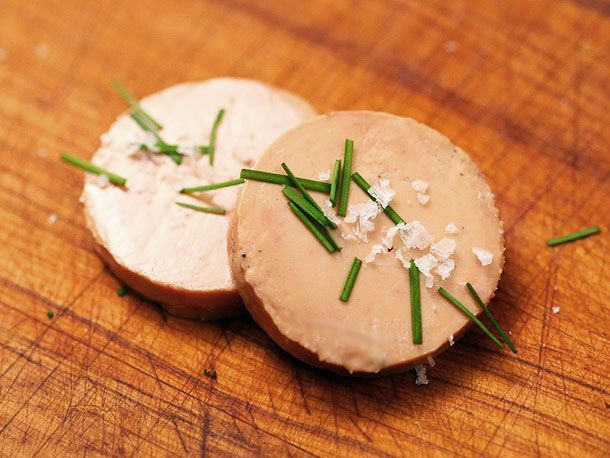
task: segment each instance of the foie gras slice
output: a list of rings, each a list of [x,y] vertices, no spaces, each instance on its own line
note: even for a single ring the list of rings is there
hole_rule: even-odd
[[[101,145],[92,158],[95,164],[128,178],[126,189],[110,185],[97,177],[87,176],[82,197],[87,224],[94,236],[99,254],[121,280],[146,297],[158,302],[172,314],[195,318],[208,319],[238,315],[244,309],[230,273],[226,247],[227,228],[240,186],[202,193],[197,197],[178,194],[182,188],[221,182],[239,177],[240,168],[251,166],[278,135],[316,114],[313,108],[299,97],[280,89],[255,81],[230,78],[220,78],[201,82],[179,84],[147,97],[140,101],[143,109],[162,124],[161,137],[166,143],[179,145],[186,154],[181,165],[176,165],[168,156],[137,151],[139,143],[151,143],[151,138],[126,114],[122,114],[101,138]],[[194,145],[208,145],[213,124],[220,107],[226,110],[218,129],[214,165],[210,166],[208,156],[197,152]],[[217,206],[227,210],[227,215],[207,214],[176,206],[176,200],[203,206]]]
[[[438,132],[411,119],[382,113],[349,110],[320,116],[287,132],[273,143],[258,162],[256,169],[282,173],[281,163],[285,161],[297,176],[316,179],[320,173],[332,168],[335,159],[342,159],[346,137],[354,141],[353,171],[358,172],[372,185],[381,201],[391,200],[390,204],[407,223],[399,228],[382,212],[352,180],[350,184],[348,214],[332,232],[342,251],[330,255],[290,210],[279,186],[249,180],[241,192],[232,220],[229,237],[229,251],[233,275],[246,306],[254,318],[282,348],[309,364],[341,373],[362,375],[398,372],[408,369],[445,349],[469,327],[470,321],[437,293],[441,285],[460,300],[475,314],[481,313],[465,288],[466,282],[472,282],[483,301],[488,301],[494,295],[503,267],[503,230],[490,188],[479,170],[466,153]],[[421,266],[421,287],[423,344],[413,345],[409,293],[409,270],[403,266],[412,258]],[[339,297],[354,256],[365,261],[348,302],[339,301]],[[311,193],[323,209],[328,195]]]

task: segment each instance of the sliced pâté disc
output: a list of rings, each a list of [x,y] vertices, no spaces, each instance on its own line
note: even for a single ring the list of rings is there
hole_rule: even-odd
[[[479,170],[466,153],[438,132],[411,119],[383,113],[359,111],[333,113],[317,117],[284,134],[271,145],[256,165],[258,169],[282,174],[281,163],[285,162],[297,176],[314,179],[327,176],[336,159],[342,159],[345,139],[354,139],[353,172],[358,172],[373,186],[379,202],[390,204],[406,223],[397,227],[354,182],[350,182],[347,216],[336,220],[339,228],[330,231],[342,250],[330,254],[289,208],[279,185],[248,180],[240,195],[229,233],[229,251],[233,274],[241,295],[253,317],[282,348],[307,363],[344,374],[373,374],[397,372],[410,368],[441,352],[464,333],[472,322],[438,294],[437,289],[442,286],[461,301],[475,314],[482,312],[466,290],[466,282],[471,282],[486,303],[494,294],[503,266],[503,230],[490,188]],[[413,344],[408,261],[414,258],[421,271],[421,289],[423,344]],[[338,299],[354,257],[364,261],[347,303]],[[336,208],[328,208],[328,194],[311,192],[312,196],[329,215],[335,215]]]
[[[244,309],[230,274],[226,246],[227,227],[240,187],[229,187],[192,196],[178,193],[182,188],[217,183],[238,178],[241,168],[251,166],[278,135],[315,115],[313,108],[299,97],[280,89],[255,81],[230,78],[220,78],[201,82],[179,84],[147,97],[141,101],[142,108],[163,126],[158,135],[168,144],[178,144],[185,154],[181,165],[176,165],[168,155],[139,151],[140,144],[154,145],[155,138],[143,131],[127,114],[122,114],[101,138],[101,144],[91,162],[128,179],[125,188],[110,185],[99,177],[87,176],[82,197],[87,224],[94,236],[99,254],[120,279],[142,295],[159,302],[171,313],[183,316],[206,319],[236,315]],[[210,165],[208,156],[199,152],[195,146],[209,144],[213,124],[221,107],[226,111],[218,127],[214,165]],[[202,213],[175,205],[177,201],[208,207],[221,207],[228,212],[224,215]]]

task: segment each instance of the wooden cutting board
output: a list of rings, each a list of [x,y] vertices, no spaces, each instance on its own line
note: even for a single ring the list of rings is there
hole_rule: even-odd
[[[610,168],[610,4],[605,0],[440,1],[359,0],[216,1],[0,0],[0,452],[3,456],[126,455],[363,455],[608,456],[610,449],[609,338]],[[254,78],[283,86],[309,99],[320,111],[371,108],[413,117],[440,130],[468,151],[486,174],[497,197],[506,232],[507,264],[492,310],[517,343],[518,355],[496,349],[479,331],[473,330],[435,362],[428,386],[415,386],[413,373],[374,379],[347,379],[306,367],[280,350],[249,318],[203,323],[164,316],[157,307],[132,295],[117,297],[118,282],[97,258],[78,203],[83,174],[57,161],[62,149],[88,157],[115,116],[125,108],[109,85],[116,78],[140,97],[179,82],[222,75]],[[602,235],[553,249],[545,247],[544,239],[596,224],[602,227]],[[203,375],[204,368],[217,370],[217,381]]]

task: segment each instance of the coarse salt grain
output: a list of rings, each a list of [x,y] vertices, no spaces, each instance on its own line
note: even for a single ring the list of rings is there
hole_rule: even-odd
[[[455,240],[445,237],[440,240],[436,242],[431,245],[431,252],[439,261],[443,261],[448,259],[455,254],[456,244]]]
[[[442,280],[448,279],[455,267],[455,263],[453,259],[448,259],[441,264],[437,267],[436,272],[440,275]]]
[[[332,222],[337,225],[341,224],[341,220],[340,219],[332,209],[332,205],[331,201],[327,199],[324,203],[322,208],[323,212],[324,215]]]
[[[399,231],[400,237],[406,247],[410,249],[415,248],[422,250],[430,246],[433,240],[432,236],[421,222],[416,220],[404,225]]]
[[[395,250],[395,258],[399,261],[400,261],[403,267],[408,269],[410,266],[409,260],[406,259],[403,254],[401,248],[397,248],[399,249]]]
[[[491,264],[493,260],[493,254],[490,252],[482,248],[478,247],[474,247],[473,246],[472,251],[480,262],[482,266],[486,266]]]
[[[428,378],[426,375],[426,367],[422,364],[418,364],[415,366],[416,376],[415,385],[427,385],[429,382]]]
[[[458,231],[458,227],[453,223],[449,223],[445,228],[445,232],[449,234],[456,234]]]
[[[389,250],[393,248],[393,241],[397,233],[402,229],[406,227],[406,223],[399,223],[399,224],[388,228],[383,230],[384,234],[381,241],[382,245],[386,247]]]
[[[421,205],[425,205],[429,202],[430,198],[430,196],[426,194],[421,193],[417,193],[417,198],[419,202]]]
[[[414,261],[416,266],[425,277],[425,284],[426,288],[432,288],[434,280],[431,271],[438,264],[438,260],[431,254],[428,254],[419,258]]]
[[[48,217],[48,224],[52,225],[56,223],[58,219],[58,215],[55,213],[51,213]]]
[[[553,314],[558,314],[560,311],[560,307],[558,306],[552,306],[552,308],[551,309]]]
[[[374,262],[376,255],[381,253],[384,252],[384,247],[380,244],[376,244],[372,246],[370,253],[365,256],[364,260],[365,264],[368,264]]]
[[[419,180],[415,180],[411,181],[411,185],[414,190],[419,193],[426,193],[427,189],[429,185],[426,181],[417,179]]]
[[[428,356],[427,359],[428,363],[430,367],[434,367],[435,365],[435,361],[432,356]]]
[[[357,238],[366,243],[368,242],[368,233],[374,229],[374,224],[372,220],[381,212],[380,207],[374,202],[368,201],[364,203],[352,205],[349,206],[347,216],[343,219],[347,223],[354,223],[353,233]]]
[[[379,205],[385,209],[389,204],[395,195],[395,191],[390,187],[390,181],[387,179],[381,179],[379,182],[370,187],[368,191],[370,195],[374,197]]]
[[[452,334],[448,336],[448,340],[451,347],[452,346],[455,344],[454,339],[454,338],[453,334]]]
[[[318,176],[318,180],[321,181],[328,181],[330,178],[330,171],[328,168],[327,170],[320,172]]]

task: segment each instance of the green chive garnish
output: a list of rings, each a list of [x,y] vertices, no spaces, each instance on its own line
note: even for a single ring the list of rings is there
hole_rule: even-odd
[[[124,178],[99,167],[89,162],[83,160],[77,157],[70,155],[64,152],[61,156],[61,160],[76,166],[88,172],[98,175],[102,175],[107,176],[110,181],[111,182],[120,186],[125,186],[127,181],[126,178]]]
[[[337,159],[335,162],[332,174],[330,193],[330,200],[333,207],[337,206],[336,205],[337,199],[337,194],[339,189],[339,185],[341,166],[341,160]]]
[[[293,188],[287,186],[282,189],[282,193],[291,201],[294,203],[302,210],[313,219],[321,225],[326,225],[327,218],[319,211],[315,207]]]
[[[376,198],[370,194],[369,190],[371,186],[369,184],[357,171],[351,177],[354,182],[374,201],[377,202]],[[406,223],[396,212],[389,204],[382,210],[395,224]]]
[[[152,134],[155,138],[155,145],[159,150],[159,152],[167,155],[178,165],[180,165],[182,161],[182,155],[178,151],[178,146],[167,144],[159,135],[155,126],[149,123],[149,122],[140,112],[132,112],[130,116],[139,126],[143,130]],[[151,151],[145,144],[140,145],[140,150],[147,151]]]
[[[283,185],[291,185],[292,183],[289,177],[286,175],[262,171],[247,169],[241,169],[240,177],[244,179],[271,183]],[[330,183],[302,178],[297,178],[297,179],[305,189],[315,191],[326,193],[330,193]]]
[[[489,330],[483,323],[462,304],[454,297],[443,288],[442,287],[438,289],[439,294],[440,294],[475,322],[483,331],[489,337],[501,348],[504,348],[504,346]]]
[[[191,193],[209,191],[242,184],[246,181],[241,178],[238,179],[236,179],[224,182],[207,185],[196,187],[187,188],[183,188],[179,193],[187,194]]]
[[[505,343],[507,344],[513,353],[517,353],[515,346],[499,324],[494,318],[491,313],[483,302],[480,297],[474,289],[474,287],[469,283],[467,283],[467,287],[469,291],[479,305],[484,311],[496,329],[500,334]]]
[[[212,128],[210,135],[210,140],[209,145],[200,147],[200,152],[203,154],[208,154],[209,158],[209,164],[213,166],[214,162],[215,155],[216,143],[217,130],[223,118],[225,112],[225,108],[221,108],[218,112],[214,122]]]
[[[324,214],[321,208],[302,185],[297,178],[292,172],[289,168],[286,163],[282,163],[281,166],[286,173],[290,179],[292,185],[296,186],[298,190],[302,193],[304,199],[310,203],[322,216],[323,221],[321,224],[330,226],[334,229],[336,229],[337,225],[330,221]]]
[[[570,242],[590,236],[596,234],[600,232],[599,226],[593,226],[574,233],[550,239],[545,243],[550,247]]]
[[[127,286],[123,286],[117,290],[117,295],[120,297],[122,297],[128,294],[130,290]]]
[[[134,112],[138,112],[141,116],[147,120],[147,123],[155,127],[156,131],[162,129],[162,125],[143,110],[137,99],[136,99],[130,94],[128,90],[119,83],[113,80],[112,85],[117,92],[131,107]]]
[[[213,207],[203,207],[182,202],[175,202],[175,204],[185,208],[207,213],[221,214],[221,215],[226,213],[225,209]]]
[[[353,261],[344,285],[342,292],[340,296],[340,300],[344,302],[348,301],[361,267],[362,265],[362,261],[356,257],[355,257]]]
[[[52,319],[54,316],[54,312],[49,310],[47,313],[47,317],[50,319]]]
[[[422,344],[422,328],[421,305],[420,282],[420,272],[414,261],[411,258],[409,271],[410,285],[411,319],[412,317],[412,336],[414,344]]]
[[[291,201],[289,201],[288,204],[291,209],[294,213],[303,223],[309,230],[331,254],[337,251],[337,250],[333,245],[327,238],[325,234],[298,206]]]
[[[343,164],[342,177],[340,187],[340,197],[338,213],[339,216],[345,217],[347,212],[349,189],[351,171],[353,154],[353,140],[349,139],[345,139],[345,146]]]

